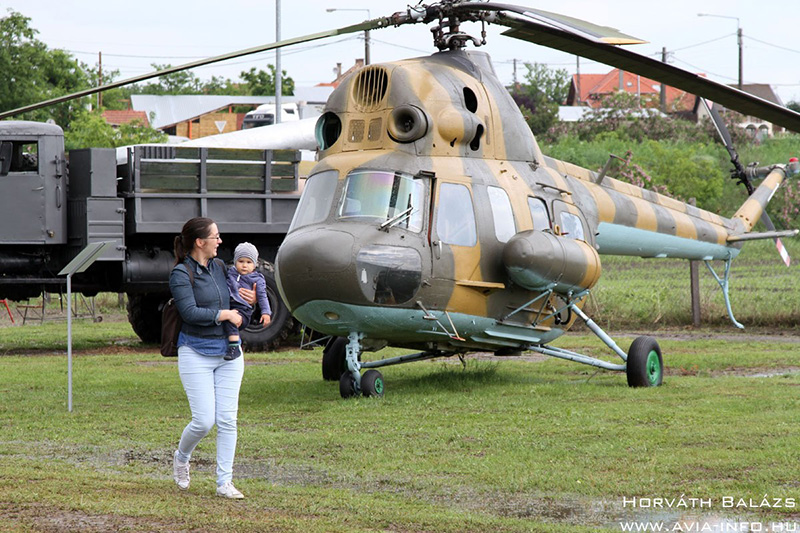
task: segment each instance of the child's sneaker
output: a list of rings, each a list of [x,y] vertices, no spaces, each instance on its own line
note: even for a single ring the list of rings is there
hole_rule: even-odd
[[[217,496],[218,496],[230,499],[243,499],[244,495],[236,489],[231,481],[229,481],[217,487],[216,492]]]
[[[241,356],[242,352],[241,345],[237,343],[238,344],[229,344],[227,350],[226,354],[224,355],[223,359],[227,361],[233,360]]]

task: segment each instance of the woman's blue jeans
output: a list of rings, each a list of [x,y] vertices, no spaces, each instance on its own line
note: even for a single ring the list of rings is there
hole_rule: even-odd
[[[218,486],[232,480],[232,470],[237,440],[237,418],[239,393],[244,371],[244,356],[226,362],[222,356],[206,356],[199,354],[188,346],[181,346],[178,351],[178,365],[181,380],[188,399],[193,419],[184,429],[178,447],[178,459],[188,462],[194,449],[202,438],[206,436],[215,424],[217,425],[217,466],[216,473]]]

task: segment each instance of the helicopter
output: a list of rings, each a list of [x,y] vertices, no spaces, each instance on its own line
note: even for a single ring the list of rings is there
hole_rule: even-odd
[[[341,34],[413,24],[431,24],[436,54],[369,66],[356,71],[333,91],[314,129],[320,158],[310,173],[293,220],[275,261],[276,279],[283,300],[300,323],[330,337],[322,356],[322,378],[338,382],[341,397],[384,396],[385,383],[379,367],[481,351],[509,357],[530,351],[625,374],[630,387],[655,387],[663,383],[664,365],[659,343],[649,335],[635,338],[626,353],[583,309],[602,272],[601,255],[703,260],[721,287],[730,319],[737,327],[728,296],[730,265],[746,241],[794,236],[798,230],[751,232],[783,180],[800,175],[798,160],[762,167],[741,165],[729,140],[725,140],[739,180],[748,187],[749,196],[732,216],[725,217],[610,177],[618,158],[611,156],[602,171],[594,171],[545,156],[504,85],[497,79],[488,54],[467,47],[485,42],[462,31],[462,24],[498,24],[508,28],[503,35],[586,57],[692,93],[721,105],[800,132],[800,113],[619,47],[645,42],[614,29],[527,7],[463,0],[442,0],[335,30],[278,42],[152,73],[35,105],[43,106],[155,76],[244,55]],[[580,320],[622,361],[615,363],[551,344]],[[361,356],[388,346],[410,349],[416,353],[367,361]],[[710,265],[713,260],[725,262],[721,278]],[[712,116],[724,139],[724,127],[714,111]],[[1,114],[0,118],[37,107],[30,106]]]

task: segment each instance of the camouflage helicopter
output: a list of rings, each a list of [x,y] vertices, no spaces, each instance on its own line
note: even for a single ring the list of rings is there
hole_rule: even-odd
[[[504,86],[497,80],[487,55],[463,49],[466,42],[480,42],[460,31],[461,23],[469,20],[507,25],[506,35],[572,52],[668,83],[747,112],[755,108],[796,129],[799,116],[740,92],[613,46],[642,42],[616,31],[533,9],[488,3],[444,2],[393,15],[392,23],[439,21],[433,37],[440,52],[432,56],[370,66],[355,73],[334,91],[316,128],[320,159],[308,181],[296,215],[275,262],[281,294],[300,322],[336,337],[324,350],[322,368],[325,379],[339,379],[341,396],[383,395],[384,381],[377,367],[480,350],[508,356],[529,350],[610,370],[626,371],[629,386],[658,386],[663,380],[663,358],[657,341],[646,336],[635,339],[626,353],[581,309],[601,273],[601,254],[725,261],[725,277],[718,277],[729,310],[728,275],[731,262],[747,239],[778,237],[796,232],[749,233],[782,180],[798,172],[797,162],[747,172],[767,177],[730,219],[608,177],[605,170],[594,172],[544,155]],[[550,345],[580,319],[623,361],[619,365]],[[361,353],[388,345],[421,350],[413,354],[362,363]]]
[[[341,397],[384,395],[385,386],[378,367],[480,351],[511,356],[528,350],[605,369],[625,372],[629,386],[648,387],[662,384],[664,359],[657,341],[649,336],[636,337],[626,353],[582,310],[601,273],[601,254],[704,260],[721,287],[733,323],[727,284],[731,263],[747,240],[791,236],[798,231],[751,233],[781,182],[800,173],[797,159],[765,167],[742,167],[728,141],[738,178],[749,187],[750,196],[730,219],[607,176],[614,158],[599,173],[544,156],[514,101],[495,75],[488,55],[465,47],[483,43],[460,29],[465,22],[508,26],[504,35],[572,53],[654,79],[736,110],[800,132],[800,114],[729,87],[618,47],[644,42],[613,29],[526,7],[461,0],[443,0],[336,30],[283,41],[153,73],[151,77],[230,58],[345,33],[420,23],[431,23],[437,54],[365,67],[344,81],[332,94],[315,128],[320,158],[309,177],[293,221],[276,259],[277,280],[283,299],[300,322],[331,337],[322,355],[323,378],[338,381]],[[582,321],[622,360],[618,364],[551,345],[578,320]],[[367,361],[361,355],[389,346],[413,349],[418,353]],[[81,93],[77,96],[145,79],[141,76]],[[721,278],[708,263],[713,260],[724,261],[725,273]],[[752,178],[764,178],[756,189],[749,184]]]

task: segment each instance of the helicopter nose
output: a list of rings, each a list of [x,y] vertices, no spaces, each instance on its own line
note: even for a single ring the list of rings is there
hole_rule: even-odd
[[[330,296],[331,291],[335,291],[342,272],[352,268],[355,240],[351,234],[329,229],[312,228],[308,230],[295,232],[287,236],[280,248],[276,260],[276,272],[279,286],[284,300],[291,310],[313,299],[325,299]]]

